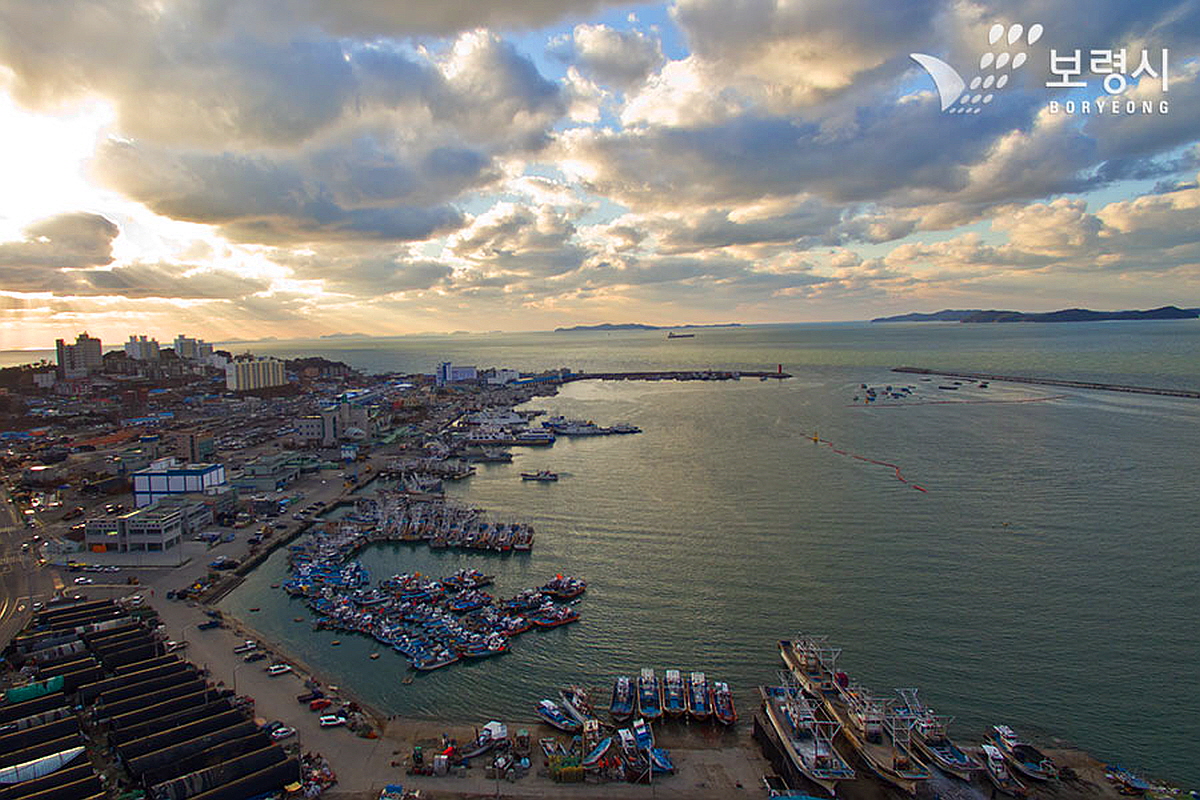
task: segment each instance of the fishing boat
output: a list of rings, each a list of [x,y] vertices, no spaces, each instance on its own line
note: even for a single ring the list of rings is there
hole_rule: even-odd
[[[779,737],[784,751],[794,766],[803,774],[831,794],[836,795],[837,783],[854,779],[855,773],[834,749],[833,740],[841,729],[841,724],[824,716],[818,716],[817,709],[808,701],[792,676],[784,672],[780,674],[780,686],[760,686],[759,691],[768,720]]]
[[[592,768],[599,764],[612,747],[613,743],[612,737],[606,737],[599,742],[596,746],[585,755],[581,761],[581,765],[585,768]]]
[[[906,719],[889,712],[887,705],[871,695],[865,687],[851,682],[846,673],[836,670],[836,661],[841,652],[840,648],[830,647],[822,637],[799,636],[796,640],[780,640],[780,652],[784,662],[803,689],[821,700],[826,713],[840,724],[847,739],[877,775],[908,794],[915,794],[918,786],[931,777],[929,770],[913,756],[911,749],[911,733]]]
[[[1035,780],[1044,781],[1057,776],[1057,769],[1052,760],[1031,745],[1021,740],[1008,725],[998,725],[993,728],[992,739],[1004,755],[1020,773]]]
[[[535,472],[523,472],[520,474],[523,481],[554,482],[559,479],[558,474],[547,470],[543,470]]]
[[[712,711],[708,682],[703,672],[692,672],[689,677],[687,689],[688,707],[688,712],[691,718],[701,721],[709,719]]]
[[[539,628],[552,628],[571,623],[579,619],[578,613],[569,607],[549,604],[528,615],[528,619]]]
[[[990,781],[1000,792],[1017,797],[1024,797],[1028,795],[1028,790],[1011,772],[1003,754],[998,747],[990,743],[984,743],[983,748],[985,760],[985,770]]]
[[[486,724],[480,731],[472,743],[463,748],[462,758],[473,758],[484,754],[499,744],[507,741],[507,726],[495,720]]]
[[[649,752],[649,758],[653,773],[659,774],[670,774],[674,773],[675,769],[668,752],[664,749],[660,748],[651,748]]]
[[[589,698],[587,690],[580,686],[572,685],[559,690],[561,706],[565,713],[582,724],[595,719],[595,712]]]
[[[947,727],[953,719],[938,716],[920,700],[916,688],[898,689],[904,705],[897,709],[898,713],[908,718],[914,735],[912,739],[916,749],[926,757],[926,762],[955,777],[968,781],[982,766],[975,758],[967,754],[947,736]]]
[[[670,339],[695,338],[695,333],[678,333],[673,331],[668,333],[667,338]]]
[[[737,719],[737,715],[729,685],[725,682],[713,682],[710,692],[714,718],[724,725],[733,725]]]
[[[681,717],[686,711],[685,685],[680,671],[676,669],[669,669],[665,671],[663,712],[670,717]]]
[[[491,634],[485,638],[477,639],[468,643],[459,650],[462,657],[475,659],[488,657],[505,653],[508,649],[508,641],[504,636],[497,634]]]
[[[587,586],[586,580],[558,574],[554,578],[540,588],[541,592],[557,599],[573,599],[583,594]]]
[[[643,718],[652,721],[659,719],[662,714],[662,694],[660,685],[653,669],[643,667],[637,680],[639,712]]]
[[[624,721],[629,719],[633,713],[635,702],[635,693],[633,683],[628,676],[618,676],[614,682],[609,711],[611,716],[618,721]]]
[[[429,654],[423,658],[417,659],[412,662],[412,667],[419,671],[432,671],[447,666],[456,662],[461,658],[458,654],[448,651],[440,651],[440,652]]]
[[[551,726],[568,733],[576,733],[582,728],[581,723],[567,716],[553,700],[543,699],[539,703],[536,712],[541,719]]]
[[[654,746],[654,738],[651,726],[643,718],[637,718],[632,725],[632,729],[637,747],[640,751],[648,751]]]

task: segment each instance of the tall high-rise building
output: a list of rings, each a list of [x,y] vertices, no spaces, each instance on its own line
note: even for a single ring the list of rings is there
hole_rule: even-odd
[[[63,339],[56,340],[57,363],[60,374],[65,378],[86,377],[90,372],[99,372],[103,365],[101,339],[90,337],[86,331],[77,336],[75,344],[71,345],[65,343]]]
[[[129,358],[141,361],[157,361],[159,357],[160,346],[156,339],[150,338],[144,335],[137,336],[131,335],[129,341],[125,343],[124,349],[126,354]]]
[[[237,359],[225,365],[227,390],[235,391],[246,391],[286,385],[287,379],[283,362],[272,358]]]

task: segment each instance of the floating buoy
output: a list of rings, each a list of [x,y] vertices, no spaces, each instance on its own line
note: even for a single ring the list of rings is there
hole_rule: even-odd
[[[380,655],[379,653],[371,653],[369,656],[370,659],[375,660],[373,659],[377,659],[381,656]]]
[[[896,479],[901,482],[909,485],[913,488],[922,492],[927,493],[925,488],[915,484],[910,484],[908,480],[903,476],[899,467],[895,464],[874,459],[858,454],[836,448],[829,440],[820,439],[818,435],[814,433],[811,437],[814,443],[825,444],[835,453],[869,463],[886,467],[892,470]]]
[[[337,646],[341,644],[340,640],[335,640],[331,641],[331,646]]]

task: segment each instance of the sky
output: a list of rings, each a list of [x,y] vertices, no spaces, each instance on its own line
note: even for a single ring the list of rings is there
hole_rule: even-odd
[[[1168,304],[1200,306],[1200,1],[944,0],[689,0],[644,5],[591,0],[153,0],[0,0],[0,349],[44,348],[85,328],[113,345],[135,332],[168,340],[181,331],[213,340],[448,331],[536,330],[602,322],[683,323],[833,321],[940,308],[1145,308]],[[924,69],[912,53],[938,59],[950,72]]]

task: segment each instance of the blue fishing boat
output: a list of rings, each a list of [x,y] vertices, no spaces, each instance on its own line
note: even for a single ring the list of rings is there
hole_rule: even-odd
[[[638,718],[633,722],[632,727],[637,748],[643,751],[648,751],[654,747],[654,735],[651,727],[643,718]]]
[[[610,714],[614,720],[621,721],[628,720],[634,712],[635,698],[633,683],[628,676],[618,676],[614,682],[610,706]]]
[[[553,700],[542,699],[536,710],[539,717],[548,724],[560,730],[570,733],[577,733],[582,727],[580,723],[564,714],[557,704]]]
[[[714,718],[724,725],[733,725],[737,719],[737,715],[729,685],[724,682],[717,681],[712,684],[711,693],[711,699]]]
[[[667,750],[660,748],[652,748],[649,752],[649,758],[653,772],[657,774],[669,774],[674,773],[675,769]]]
[[[652,721],[659,719],[662,714],[662,694],[660,685],[653,669],[649,668],[642,668],[637,682],[639,712],[643,718]]]
[[[596,766],[602,760],[612,747],[613,743],[612,737],[606,737],[589,752],[581,761],[582,766],[586,768],[591,768]]]
[[[666,715],[672,717],[681,717],[687,710],[685,684],[680,671],[676,669],[669,669],[665,671],[663,711]]]
[[[711,715],[712,709],[708,683],[704,673],[697,671],[690,673],[687,690],[688,706],[688,713],[694,719],[701,721],[708,720]]]

